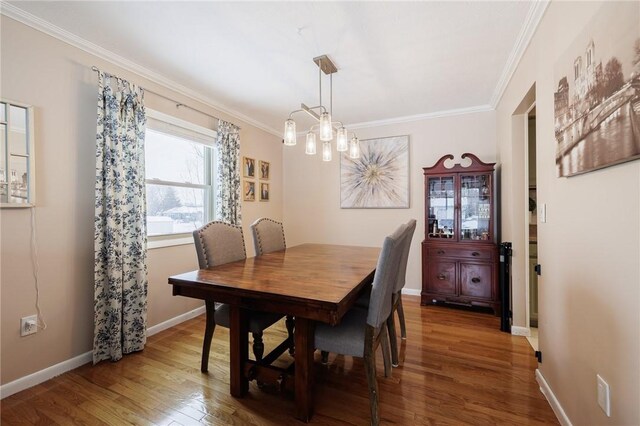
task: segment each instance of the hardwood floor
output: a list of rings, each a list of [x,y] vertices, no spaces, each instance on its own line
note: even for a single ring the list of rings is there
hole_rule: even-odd
[[[229,350],[227,329],[216,328],[212,346],[208,374],[200,373],[200,357],[205,320],[202,316],[150,337],[143,352],[127,356],[118,363],[103,362],[94,367],[89,364],[1,401],[1,425],[48,424],[121,425],[125,424],[192,425],[201,424],[224,425],[301,425],[295,418],[292,396],[285,396],[268,389],[260,390],[253,381],[247,398],[235,399],[229,395]],[[537,365],[527,339],[499,332],[499,318],[490,315],[432,306],[419,307],[419,297],[404,297],[408,339],[401,342],[400,365],[387,380],[383,377],[382,356],[377,354],[381,423],[415,425],[450,424],[558,424],[553,412],[538,388],[533,374]],[[369,423],[368,393],[362,360],[330,354],[328,366],[321,366],[319,351],[315,355],[316,381],[316,409],[311,425],[365,425]],[[284,320],[265,332],[266,352],[275,346],[287,335]],[[293,359],[286,353],[279,361],[285,367]]]

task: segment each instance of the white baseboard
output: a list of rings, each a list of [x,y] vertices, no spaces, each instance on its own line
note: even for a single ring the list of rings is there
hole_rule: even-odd
[[[558,420],[562,426],[572,426],[572,424],[553,392],[549,386],[548,383],[542,374],[539,369],[536,369],[536,379],[539,384],[541,391],[545,397],[548,401]]]
[[[4,385],[0,386],[0,400],[21,391],[37,385],[83,365],[92,361],[92,350],[71,359],[64,361],[13,381]],[[193,310],[151,327],[147,328],[147,336],[151,336],[204,313],[206,307],[202,306]]]
[[[200,307],[170,319],[154,326],[147,328],[147,337],[151,336],[174,326],[181,323],[205,313],[206,310],[204,305]]]
[[[422,290],[416,289],[403,288],[401,292],[402,294],[414,296],[420,296]]]
[[[39,384],[92,361],[92,351],[89,351],[73,358],[54,365],[13,381],[4,385],[0,386],[0,400],[11,395]]]
[[[529,328],[525,327],[517,326],[511,326],[511,333],[512,335],[529,337],[531,336],[531,332]]]

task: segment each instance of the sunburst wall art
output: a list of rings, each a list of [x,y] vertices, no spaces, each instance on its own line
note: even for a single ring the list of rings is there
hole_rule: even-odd
[[[360,158],[356,159],[349,158],[348,152],[342,153],[340,170],[341,178],[341,208],[409,208],[409,135],[365,140],[360,141]]]

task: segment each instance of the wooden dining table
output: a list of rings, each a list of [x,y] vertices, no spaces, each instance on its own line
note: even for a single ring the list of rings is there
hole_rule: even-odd
[[[315,347],[314,336],[316,321],[335,325],[339,324],[343,316],[352,306],[365,286],[372,283],[380,248],[319,244],[303,244],[260,256],[220,265],[210,269],[197,270],[170,277],[168,281],[173,287],[173,295],[182,296],[230,304],[230,393],[235,397],[243,397],[248,391],[250,379],[275,377],[292,385],[295,395],[296,417],[308,423],[313,413],[314,403],[314,382],[313,367]],[[295,317],[294,339],[295,343],[294,362],[291,369],[284,370],[268,365],[274,360],[274,356],[267,355],[260,363],[250,360],[248,354],[248,327],[247,314],[252,310],[274,312]]]

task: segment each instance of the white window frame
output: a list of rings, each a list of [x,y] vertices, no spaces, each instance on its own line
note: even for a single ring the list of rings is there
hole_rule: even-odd
[[[217,137],[217,132],[215,131],[152,109],[146,108],[146,116],[156,121],[170,125],[176,130],[175,127],[185,129],[191,133],[195,132],[199,136],[197,140],[192,139],[186,134],[182,135],[172,131],[164,132],[161,130],[155,129],[147,124],[147,128],[157,132],[164,133],[175,136],[181,137],[194,143],[199,143],[210,149],[205,150],[205,184],[196,184],[145,178],[145,184],[162,185],[174,187],[180,187],[201,189],[205,190],[204,204],[205,210],[205,222],[213,220],[215,212],[215,186],[214,182],[215,168],[215,141]],[[184,233],[167,234],[147,236],[147,248],[151,249],[171,246],[193,244],[193,238],[190,232]]]
[[[5,124],[5,145],[0,148],[5,151],[5,164],[1,165],[0,168],[5,170],[5,177],[6,181],[0,185],[6,186],[8,200],[11,199],[10,193],[11,191],[10,187],[11,181],[10,170],[11,156],[27,157],[27,203],[16,203],[14,202],[0,203],[0,208],[29,208],[35,206],[36,192],[35,169],[35,149],[34,116],[34,110],[33,106],[17,102],[2,98],[0,101],[5,104],[5,117],[0,117],[0,124]],[[27,151],[26,155],[20,154],[13,154],[9,152],[10,142],[10,106],[14,106],[26,109],[26,137]]]

